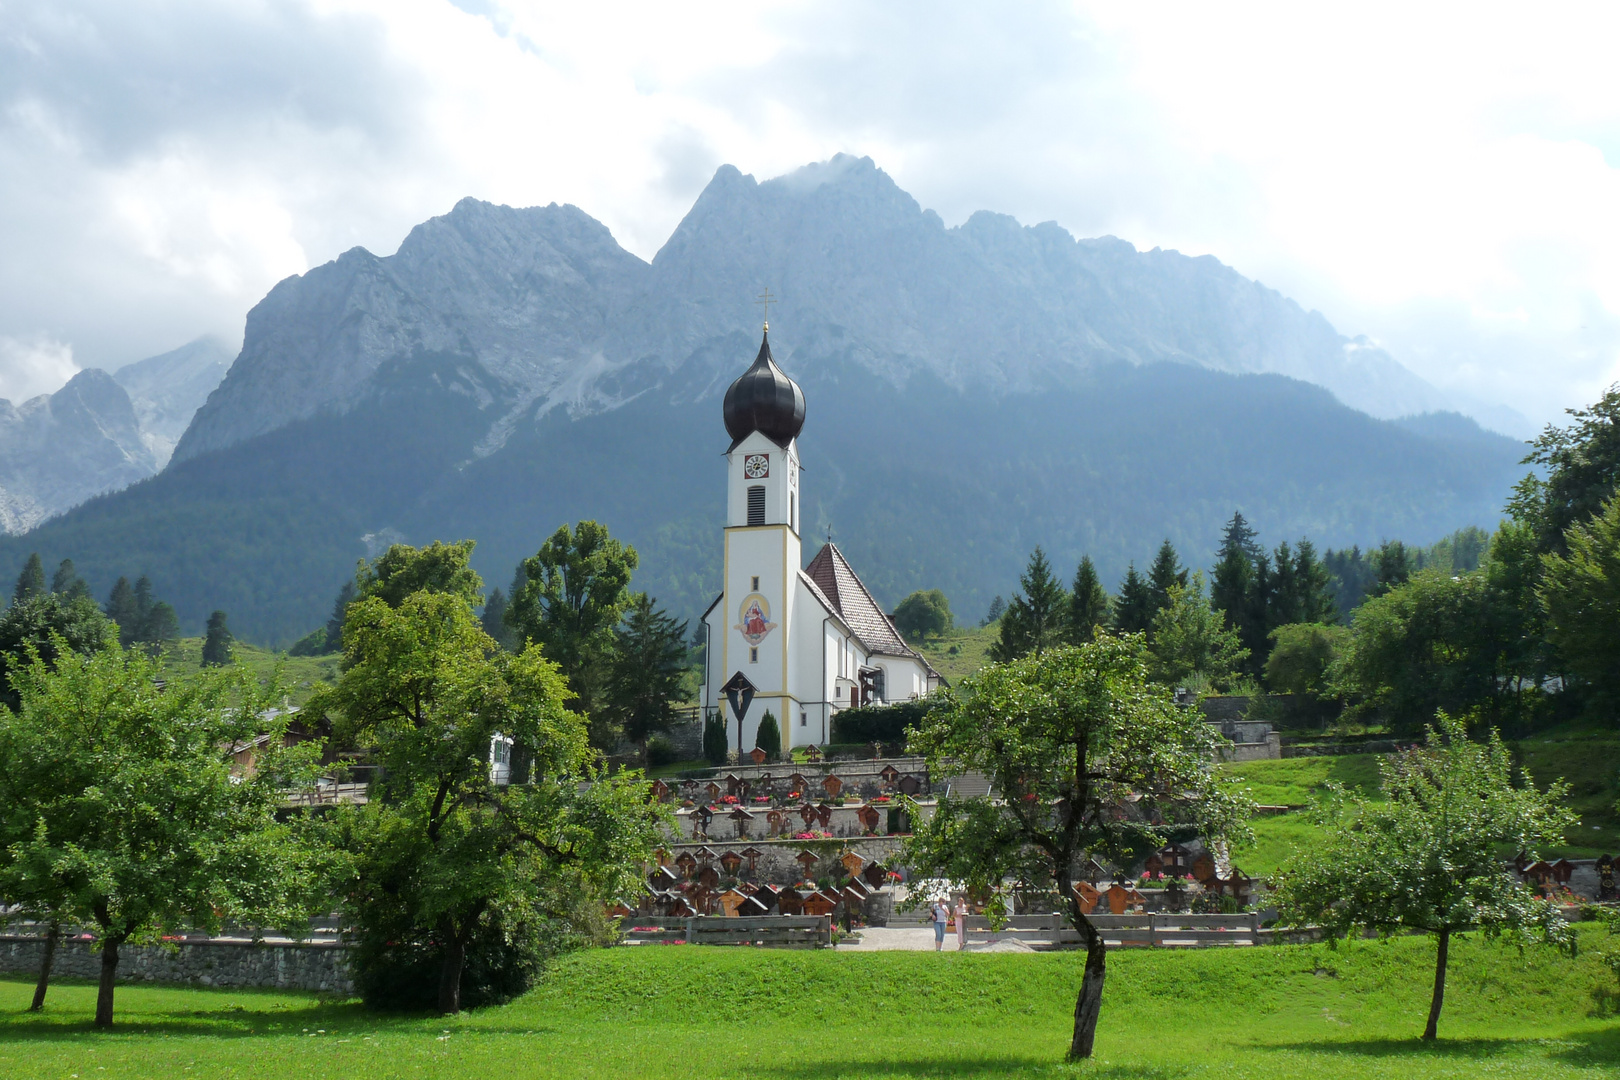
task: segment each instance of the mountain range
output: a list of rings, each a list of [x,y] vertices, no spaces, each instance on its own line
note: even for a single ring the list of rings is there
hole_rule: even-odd
[[[638,583],[685,616],[704,605],[718,580],[722,486],[719,396],[758,350],[760,291],[772,290],[772,351],[806,391],[804,515],[808,542],[832,531],[885,604],[918,587],[942,587],[965,615],[1010,589],[1030,548],[1042,543],[1062,566],[1089,552],[1110,578],[1170,537],[1196,564],[1208,560],[1224,520],[1239,509],[1274,541],[1308,534],[1321,545],[1432,539],[1463,524],[1492,524],[1519,467],[1520,445],[1439,409],[1445,400],[1385,353],[1218,262],[1103,238],[1078,241],[1052,222],[1029,227],[985,211],[950,229],[868,160],[843,155],[763,183],[723,166],[650,264],[619,247],[605,226],[572,205],[515,209],[468,199],[413,230],[391,257],[358,249],[277,285],[248,315],[242,351],[182,433],[163,472],[0,542],[0,565],[71,556],[99,590],[118,574],[146,573],[192,627],[218,606],[245,636],[283,644],[318,624],[355,561],[394,539],[478,538],[477,566],[496,585],[562,521],[596,517],[641,550]],[[154,403],[179,379],[157,374],[157,357],[136,400]],[[141,444],[157,459],[156,424]]]

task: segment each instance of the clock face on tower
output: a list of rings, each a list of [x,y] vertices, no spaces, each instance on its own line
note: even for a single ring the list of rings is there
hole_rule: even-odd
[[[750,454],[744,458],[744,474],[747,479],[760,479],[769,477],[769,454]]]

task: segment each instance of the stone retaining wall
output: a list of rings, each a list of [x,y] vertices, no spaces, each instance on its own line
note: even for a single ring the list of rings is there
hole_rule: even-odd
[[[118,978],[120,982],[155,981],[219,987],[257,987],[306,990],[349,998],[355,990],[348,966],[349,945],[332,942],[291,942],[255,944],[245,940],[215,940],[177,942],[170,947],[126,945],[119,950]],[[59,942],[53,962],[53,975],[94,979],[100,976],[101,958],[88,941],[73,939]],[[33,975],[38,973],[44,946],[42,937],[0,934],[0,971]]]

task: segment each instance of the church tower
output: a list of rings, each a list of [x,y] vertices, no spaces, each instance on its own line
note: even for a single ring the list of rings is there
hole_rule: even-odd
[[[777,718],[785,746],[790,745],[790,725],[795,714],[795,697],[790,688],[790,634],[801,566],[799,460],[797,439],[805,420],[805,399],[801,388],[776,366],[769,346],[767,325],[756,360],[727,390],[723,406],[724,425],[730,436],[726,525],[724,535],[724,573],[719,615],[710,625],[723,630],[710,645],[720,673],[740,673],[754,686],[756,695],[739,733],[735,717],[728,717],[728,740],[742,752],[752,748],[760,719],[768,708]]]

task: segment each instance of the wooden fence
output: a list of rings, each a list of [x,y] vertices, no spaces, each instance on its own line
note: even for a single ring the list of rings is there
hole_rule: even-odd
[[[831,945],[831,916],[767,916],[740,917],[704,916],[671,919],[628,916],[622,923],[622,938],[627,943],[678,943],[713,945],[756,945],[793,948],[819,948]]]
[[[1197,915],[1162,913],[1122,915],[1091,915],[1088,920],[1102,933],[1107,946],[1115,947],[1188,948],[1231,945],[1255,945],[1270,942],[1273,932],[1260,928],[1260,916],[1256,913]],[[967,939],[970,944],[982,944],[1002,940],[1014,940],[1051,945],[1080,945],[1082,939],[1078,932],[1069,928],[1061,914],[1013,916],[1000,931],[991,930],[986,919],[978,916],[969,917]]]

